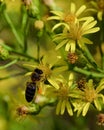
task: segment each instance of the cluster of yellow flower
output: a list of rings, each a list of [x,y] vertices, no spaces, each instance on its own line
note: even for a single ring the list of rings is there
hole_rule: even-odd
[[[59,22],[53,26],[55,27],[52,28],[52,32],[53,31],[59,27],[61,26],[65,26],[64,27],[61,33],[55,35],[53,39],[53,41],[60,41],[56,47],[56,51],[57,50],[63,46],[65,45],[65,50],[68,51],[72,52],[73,53],[75,52],[77,44],[81,49],[84,49],[84,45],[85,43],[88,44],[92,44],[92,43],[89,39],[84,36],[87,34],[94,33],[98,31],[99,31],[100,28],[98,27],[94,27],[97,23],[97,22],[93,17],[89,16],[80,18],[82,17],[80,17],[82,13],[86,12],[87,10],[85,5],[82,5],[76,12],[76,8],[75,3],[71,3],[70,10],[70,12],[67,12],[65,13],[61,11],[50,11],[56,16],[51,16],[47,19],[50,20],[58,20]]]

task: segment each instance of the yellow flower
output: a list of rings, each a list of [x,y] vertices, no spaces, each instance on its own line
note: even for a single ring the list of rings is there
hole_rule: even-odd
[[[53,41],[62,41],[56,46],[56,50],[57,50],[63,46],[65,45],[65,50],[68,51],[70,50],[71,53],[74,53],[76,48],[76,43],[77,43],[79,47],[83,49],[84,47],[82,46],[86,43],[87,44],[92,44],[92,43],[88,38],[84,37],[84,35],[97,32],[97,30],[98,32],[100,28],[98,27],[93,27],[96,25],[97,21],[96,20],[95,21],[93,17],[89,17],[85,22],[84,21],[82,25],[82,22],[79,22],[70,24],[70,29],[67,31],[68,30],[64,31],[62,32],[64,33],[56,34],[54,37]]]
[[[80,18],[79,18],[82,13],[86,10],[86,6],[84,5],[83,5],[77,10],[76,11],[76,7],[75,3],[71,3],[70,10],[70,11],[63,13],[65,12],[54,10],[56,11],[51,11],[51,13],[52,13],[56,16],[51,16],[47,19],[50,20],[60,20],[60,23],[57,24],[51,29],[54,30],[60,26],[64,25],[68,30],[69,28],[68,24],[73,23],[75,23],[78,19],[79,21],[82,20],[80,21],[85,20],[88,18],[86,17],[82,18],[84,19]]]
[[[69,77],[69,81],[67,82],[61,75],[60,77],[57,81],[57,83],[59,87],[59,89],[51,88],[47,90],[50,94],[47,94],[50,96],[51,94],[51,98],[56,98],[57,103],[56,108],[56,112],[57,116],[59,114],[63,115],[65,111],[65,109],[66,109],[69,115],[72,116],[73,114],[72,108],[71,105],[71,98],[78,98],[78,96],[79,96],[77,92],[78,92],[78,91],[73,84],[74,77],[73,73],[70,73]]]
[[[99,0],[95,1],[91,1],[91,5],[93,6],[92,11],[96,12],[97,14],[97,18],[101,21],[103,17],[104,11],[104,0]]]
[[[93,103],[93,104],[97,109],[98,110],[100,111],[101,110],[101,106],[103,102],[104,104],[104,95],[99,92],[102,91],[104,88],[104,79],[102,80],[101,81],[97,87],[95,88],[94,88],[95,86],[93,85],[93,81],[91,78],[85,85],[85,87],[81,93],[82,98],[80,99],[82,100],[78,100],[74,102],[73,101],[74,111],[77,111],[77,116],[79,116],[79,115],[82,111],[82,115],[84,116],[86,115],[91,104]]]
[[[41,89],[43,87],[43,90],[44,88],[43,85],[44,87],[44,82],[46,81],[47,83],[47,81],[53,86],[57,89],[59,88],[59,87],[56,82],[56,78],[58,77],[60,73],[68,69],[69,68],[65,65],[67,64],[63,64],[59,66],[59,64],[57,68],[57,64],[58,60],[55,56],[55,62],[53,63],[49,63],[48,59],[45,57],[39,62],[41,63],[34,65],[27,65],[35,69],[36,68],[40,69],[40,71],[41,69],[43,73],[41,74],[41,78],[38,82],[40,87],[41,86],[42,86]],[[26,76],[33,74],[31,73],[33,72],[30,72],[26,73]]]

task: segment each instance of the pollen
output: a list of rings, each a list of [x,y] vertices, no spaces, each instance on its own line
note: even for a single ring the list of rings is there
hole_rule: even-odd
[[[43,71],[43,75],[44,79],[47,79],[52,73],[51,69],[49,64],[45,64],[41,63],[39,66],[39,68]]]
[[[59,85],[60,87],[58,93],[58,95],[57,95],[59,98],[59,100],[67,100],[68,98],[69,90],[68,92],[68,87],[64,85],[61,83]]]
[[[74,14],[67,14],[66,16],[65,14],[64,20],[65,22],[70,24],[71,23],[75,23],[75,20],[76,18]]]
[[[84,97],[87,102],[92,102],[96,97],[96,93],[94,89],[86,88],[84,90],[85,93],[85,97]]]

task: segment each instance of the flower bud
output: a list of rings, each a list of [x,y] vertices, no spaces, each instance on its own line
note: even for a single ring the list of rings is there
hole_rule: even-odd
[[[39,30],[43,29],[44,25],[44,22],[41,20],[36,20],[34,24],[35,28],[39,29]]]

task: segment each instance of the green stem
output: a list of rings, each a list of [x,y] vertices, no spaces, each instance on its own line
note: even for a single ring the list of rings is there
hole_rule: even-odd
[[[7,65],[0,66],[0,70],[3,69],[4,69],[14,64],[19,60],[16,59],[12,61],[6,64]]]
[[[27,52],[27,38],[29,27],[28,20],[27,18],[26,24],[24,30],[24,53]]]
[[[0,80],[2,80],[9,79],[9,78],[18,76],[26,74],[24,73],[26,72],[22,72],[20,73],[19,73],[11,75],[5,77],[1,77]]]
[[[21,53],[14,50],[12,50],[13,53],[24,57],[30,60],[32,60],[36,62],[37,62],[39,61],[35,58],[27,54]]]
[[[7,22],[11,28],[11,29],[13,33],[16,38],[16,39],[18,42],[20,47],[22,48],[22,44],[23,44],[22,40],[21,40],[19,35],[18,35],[17,31],[14,26],[10,18],[9,17],[9,16],[6,11],[3,11],[3,14]]]
[[[96,63],[92,55],[86,46],[85,44],[84,47],[83,54],[84,52],[87,57],[90,63],[92,63],[92,66],[93,64],[95,68],[96,64]]]
[[[98,78],[104,78],[104,74],[100,73],[93,72],[82,69],[82,68],[75,67],[72,69],[76,72],[86,75],[86,76],[90,76]]]

